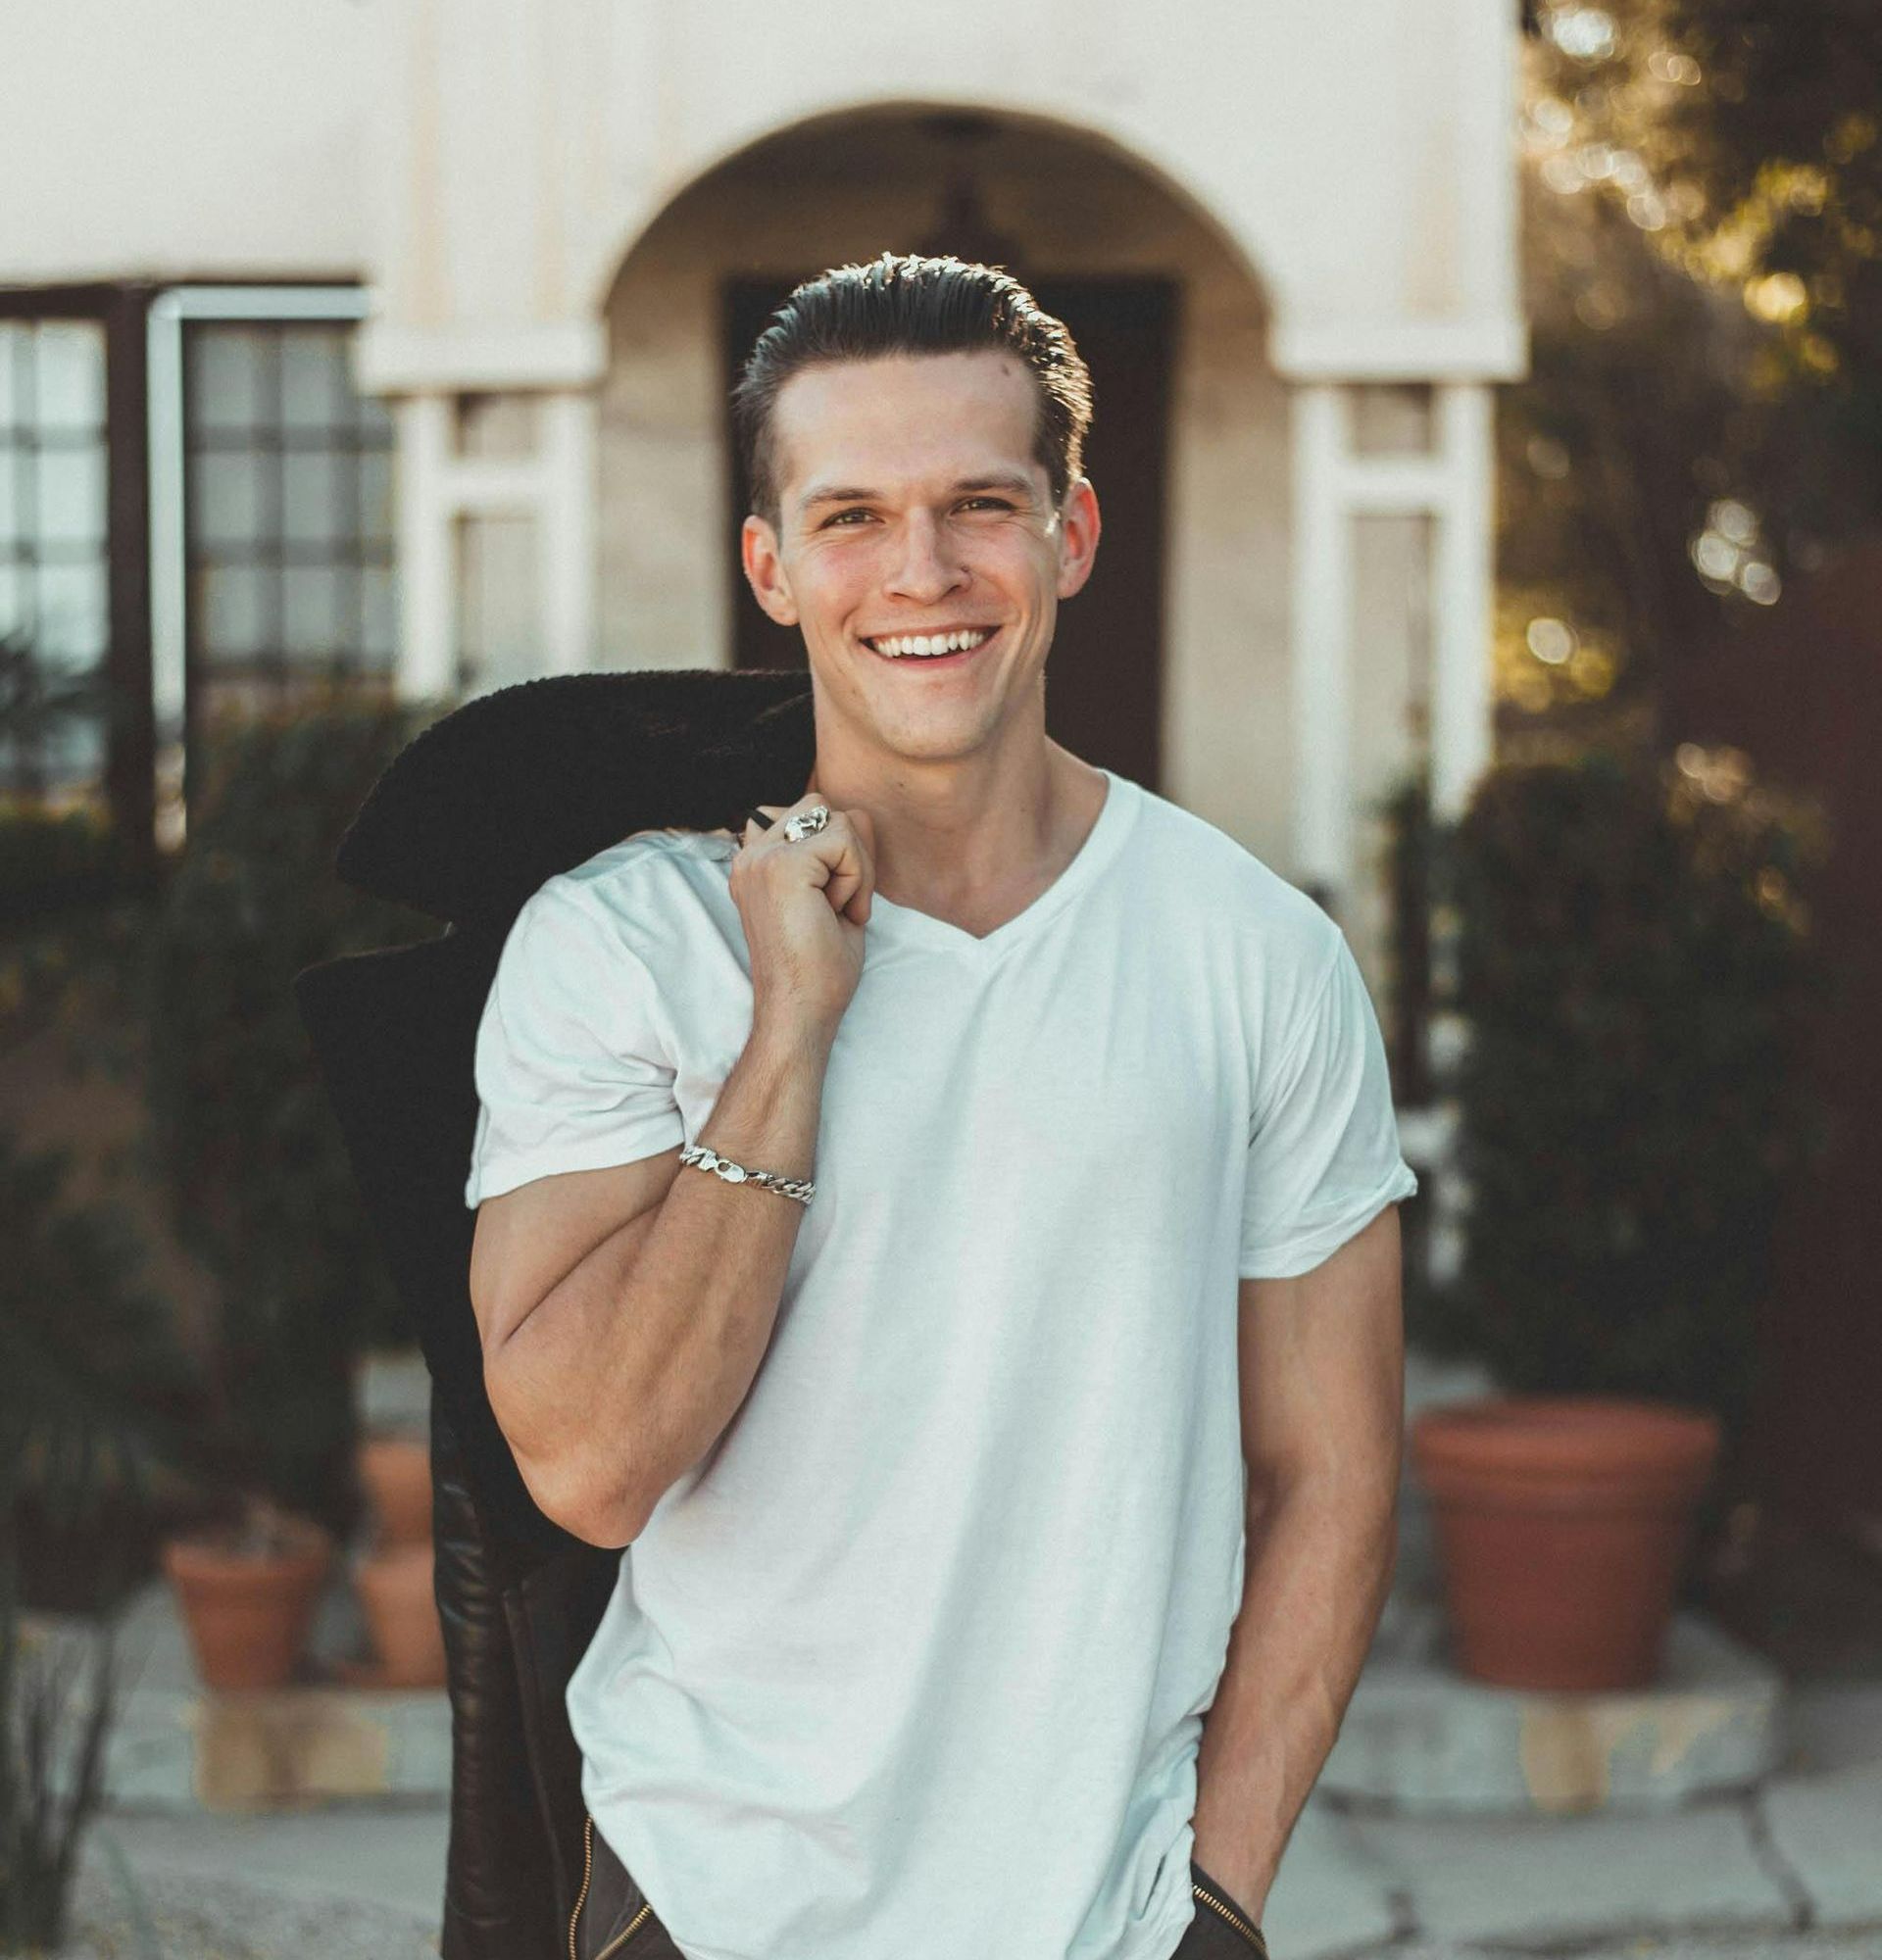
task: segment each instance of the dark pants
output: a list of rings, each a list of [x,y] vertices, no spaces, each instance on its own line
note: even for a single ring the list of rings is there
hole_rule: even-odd
[[[570,1944],[571,1960],[684,1960],[670,1935],[653,1912],[644,1894],[590,1819],[587,1824],[588,1879],[574,1914]],[[1169,1960],[1268,1960],[1257,1922],[1192,1859],[1192,1882],[1223,1902],[1244,1923],[1254,1928],[1256,1938],[1250,1939],[1230,1920],[1198,1895],[1195,1900],[1195,1917]],[[993,1955],[983,1960],[1034,1960],[1032,1955]]]

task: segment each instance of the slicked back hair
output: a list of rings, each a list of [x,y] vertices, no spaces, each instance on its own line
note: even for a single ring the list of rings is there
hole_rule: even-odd
[[[777,528],[781,513],[773,425],[776,397],[789,377],[810,366],[902,355],[932,355],[988,350],[1015,353],[1033,375],[1038,399],[1032,454],[1047,471],[1055,507],[1083,469],[1083,447],[1094,408],[1089,371],[1064,322],[1040,308],[1025,287],[1004,270],[948,256],[898,255],[886,252],[867,264],[846,263],[797,286],[774,314],[746,360],[731,396],[734,429],[745,461],[753,512]]]

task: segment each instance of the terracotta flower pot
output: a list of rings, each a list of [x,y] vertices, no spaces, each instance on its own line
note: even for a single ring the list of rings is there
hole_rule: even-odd
[[[1616,1690],[1647,1686],[1657,1675],[1694,1505],[1711,1472],[1719,1443],[1718,1420],[1709,1413],[1652,1401],[1598,1397],[1492,1397],[1429,1409],[1413,1419],[1411,1438],[1413,1470],[1432,1500],[1455,1659],[1465,1674],[1499,1685],[1547,1690]]]
[[[435,1599],[432,1546],[428,1541],[422,1544],[385,1544],[360,1560],[354,1574],[355,1585],[381,1665],[379,1680],[385,1686],[441,1687],[447,1678],[441,1622]]]
[[[429,1544],[432,1527],[432,1482],[428,1442],[414,1438],[384,1436],[365,1438],[358,1446],[357,1463],[383,1543],[395,1544]]]
[[[315,1608],[333,1549],[331,1536],[310,1519],[275,1519],[263,1534],[232,1528],[170,1539],[163,1546],[163,1566],[178,1599],[199,1675],[207,1686],[224,1690],[275,1688],[291,1680],[305,1647]]]

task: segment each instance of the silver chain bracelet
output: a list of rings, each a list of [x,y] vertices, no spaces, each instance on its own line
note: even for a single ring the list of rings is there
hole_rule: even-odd
[[[695,1166],[714,1173],[730,1184],[750,1183],[762,1186],[808,1205],[815,1189],[814,1181],[789,1179],[771,1171],[748,1169],[699,1144],[691,1144],[682,1149],[678,1159],[681,1164]]]

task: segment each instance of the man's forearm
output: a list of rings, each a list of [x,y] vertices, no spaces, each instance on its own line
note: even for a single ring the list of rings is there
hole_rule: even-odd
[[[1332,1748],[1385,1603],[1396,1554],[1396,1506],[1390,1501],[1304,1477],[1250,1509],[1242,1600],[1216,1694],[1204,1719],[1194,1824],[1196,1860],[1259,1919],[1292,1829]]]
[[[670,1484],[704,1454],[741,1404],[768,1346],[804,1207],[788,1197],[681,1168],[661,1204],[597,1245],[525,1319],[486,1366],[495,1404],[524,1472],[559,1492],[562,1521],[597,1543],[627,1543]],[[698,1138],[737,1163],[801,1179],[812,1176],[829,1042],[809,1032],[753,1032]]]

